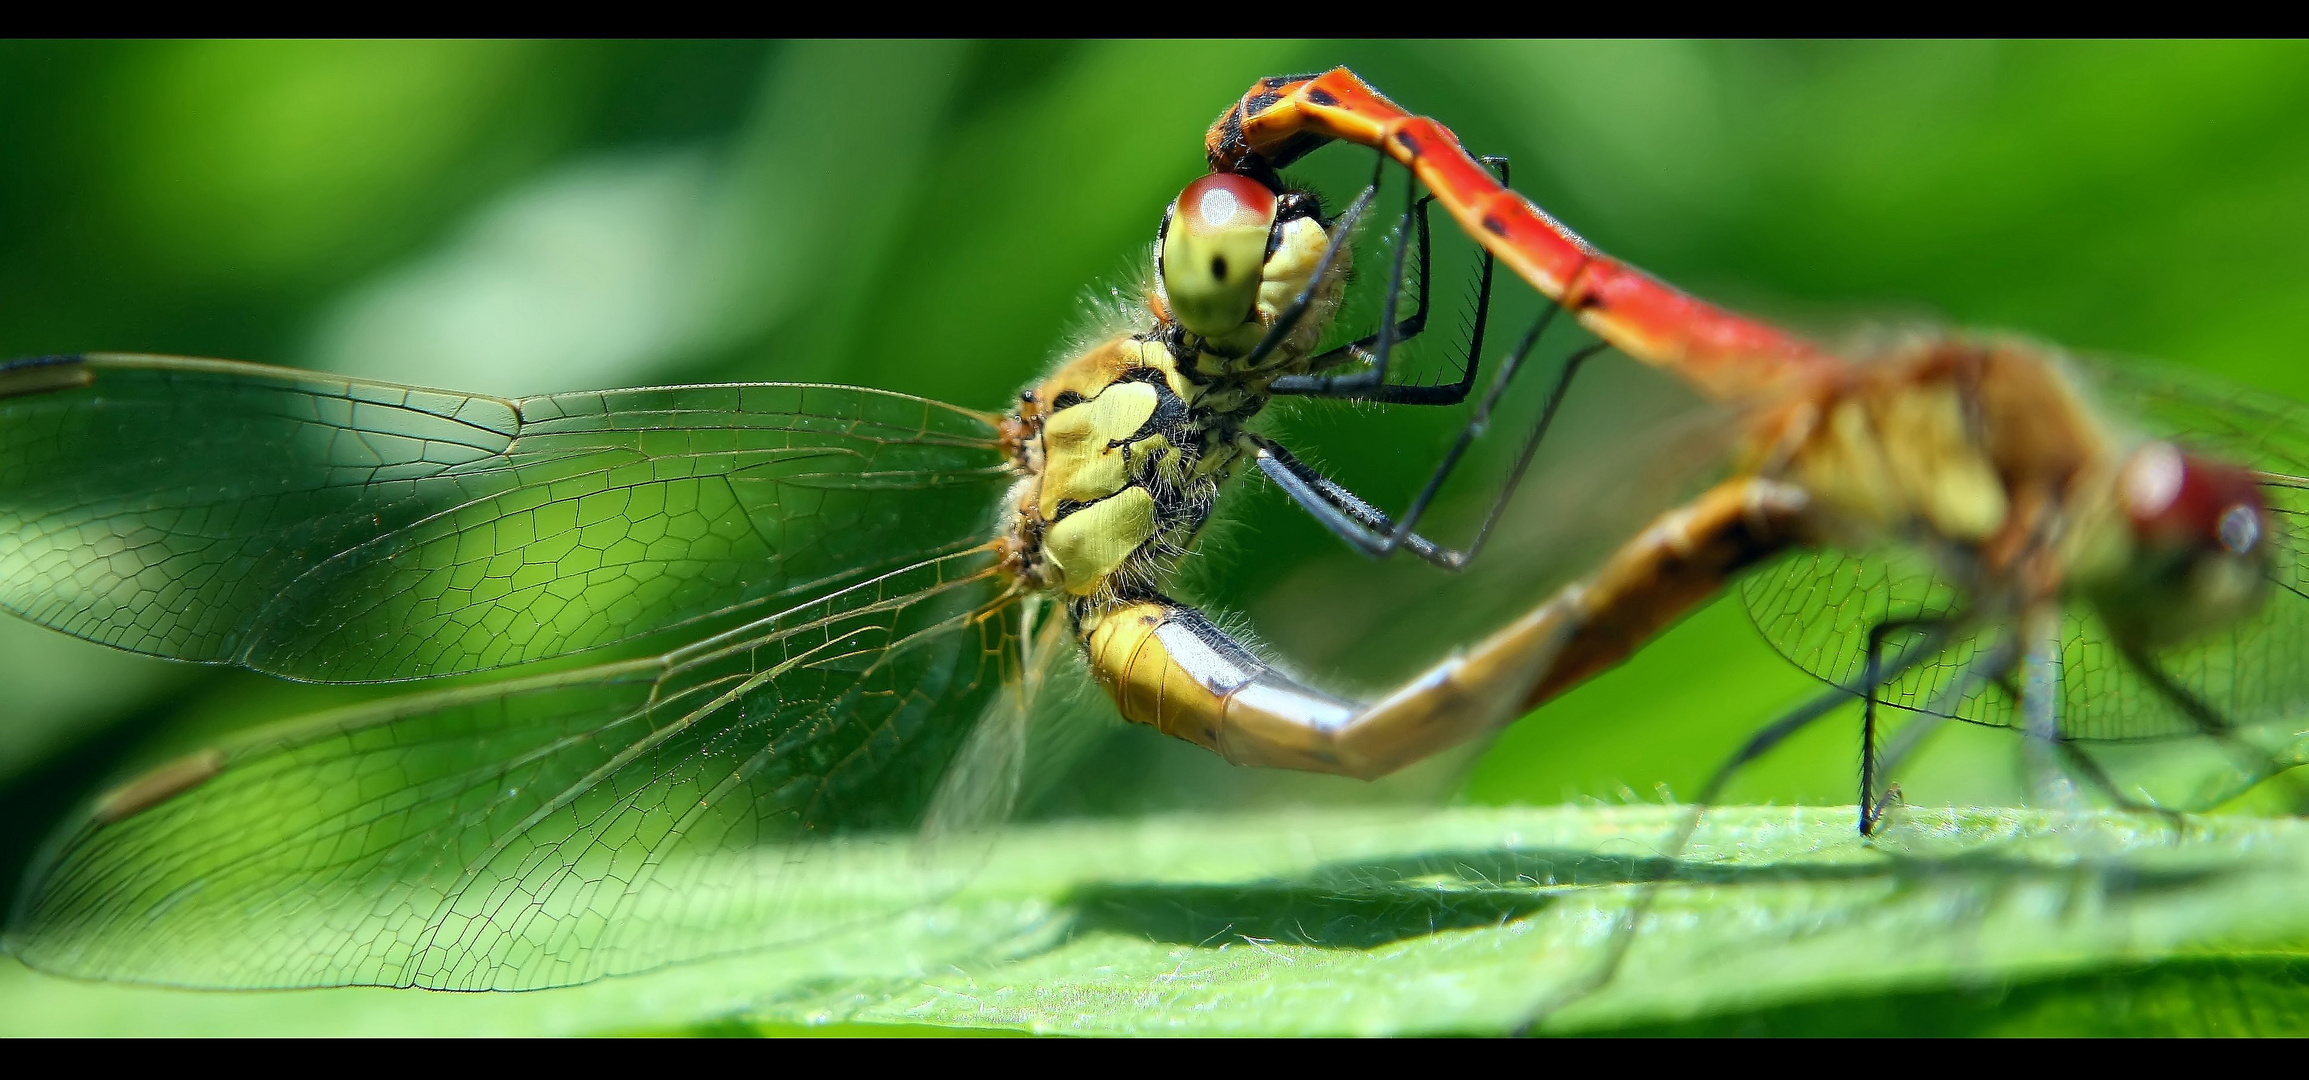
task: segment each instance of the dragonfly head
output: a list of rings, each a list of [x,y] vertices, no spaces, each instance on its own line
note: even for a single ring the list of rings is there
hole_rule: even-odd
[[[1298,320],[1295,333],[1270,355],[1264,367],[1286,366],[1302,358],[1327,325],[1347,263],[1344,250],[1332,253],[1333,238],[1320,219],[1318,199],[1304,191],[1278,194],[1260,181],[1240,174],[1216,173],[1193,181],[1167,209],[1157,245],[1158,306],[1166,318],[1199,340],[1200,348],[1219,357],[1239,357],[1253,351],[1277,319],[1324,273],[1327,286],[1311,291],[1316,304]]]
[[[1251,320],[1276,229],[1279,196],[1257,180],[1239,174],[1214,173],[1191,182],[1167,210],[1158,243],[1157,272],[1171,316],[1189,332],[1207,338],[1227,337]]]
[[[2243,619],[2258,607],[2267,590],[2272,556],[2268,506],[2252,471],[2185,452],[2169,442],[2144,443],[2127,457],[2118,472],[2114,503],[2119,512],[2102,528],[2097,557],[2087,560],[2083,582],[2112,628],[2144,646],[2171,644]]]

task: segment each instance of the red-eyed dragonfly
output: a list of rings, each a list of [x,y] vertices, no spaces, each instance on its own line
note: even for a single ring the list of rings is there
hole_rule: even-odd
[[[1393,288],[1380,333],[1318,351],[1348,277],[1347,243],[1373,193],[1329,216],[1315,196],[1215,174],[1190,185],[1165,215],[1147,298],[1117,304],[1100,332],[1000,415],[857,386],[776,384],[682,386],[502,399],[225,361],[103,354],[33,358],[0,367],[0,601],[33,622],[122,649],[305,681],[355,683],[450,678],[453,685],[246,730],[173,758],[94,797],[35,869],[8,928],[11,949],[36,968],[84,976],[206,986],[378,985],[490,990],[560,985],[778,942],[890,914],[849,884],[864,875],[922,875],[898,902],[934,895],[946,877],[910,840],[975,832],[1009,813],[1035,696],[1051,664],[1081,650],[1126,700],[1137,672],[1113,644],[1158,597],[1168,560],[1195,540],[1223,482],[1246,460],[1303,485],[1324,481],[1246,423],[1284,382],[1385,353],[1425,328],[1426,218],[1407,219],[1397,249],[1420,251],[1418,309],[1399,313]],[[1208,621],[1175,604],[1175,627],[1208,635],[1211,658],[1248,663]],[[1273,678],[1324,709],[1338,700]]]
[[[1836,688],[1758,733],[1700,794],[1707,803],[1732,771],[1848,699],[1864,701],[1858,823],[1869,833],[1893,790],[1882,784],[1877,735],[1879,705],[1924,715],[1887,755],[1896,762],[1944,717],[2021,730],[2039,757],[2127,808],[2209,808],[2303,759],[2309,702],[2309,604],[2297,521],[2309,503],[2309,409],[2187,372],[2083,359],[2012,337],[1934,332],[1891,335],[1840,351],[1702,302],[1602,253],[1504,184],[1440,122],[1410,114],[1343,68],[1260,80],[1206,134],[1212,169],[1276,182],[1277,170],[1332,139],[1372,148],[1411,171],[1475,241],[1612,349],[1669,372],[1745,417],[1724,480],[1626,546],[1594,576],[1534,611],[1532,622],[1564,622],[1531,705],[1620,657],[1735,578],[1758,626],[1779,652]],[[1586,353],[1572,354],[1553,393],[1558,400]],[[1419,502],[1385,540],[1409,534]],[[1497,387],[1514,376],[1520,350],[1500,370]]]
[[[1743,571],[1813,544],[1857,554],[1799,554],[1752,574],[1743,588],[1775,643],[1852,699],[2025,727],[2087,779],[2105,776],[2081,737],[2211,736],[2233,786],[2297,759],[2262,738],[2285,714],[2292,604],[2260,583],[2295,581],[2284,433],[2305,430],[2288,406],[2172,380],[2141,410],[2151,421],[2226,420],[2230,459],[2131,434],[2040,349],[1957,337],[1910,340],[1863,365],[1700,303],[1598,254],[1505,188],[1504,163],[1470,158],[1439,124],[1406,116],[1345,73],[1263,82],[1213,130],[1213,166],[1170,206],[1146,295],[999,415],[853,386],[753,384],[489,398],[224,362],[99,355],[22,360],[0,373],[0,604],[46,625],[122,648],[305,680],[356,682],[463,676],[455,685],[246,731],[175,759],[98,796],[52,847],[11,921],[11,946],[36,967],[87,976],[220,986],[396,985],[467,989],[553,986],[771,943],[773,934],[870,918],[843,875],[892,871],[891,838],[970,831],[1008,813],[1033,698],[1053,660],[1079,654],[1123,715],[1245,763],[1373,777],[1491,731],[1620,658]],[[1600,339],[1572,350],[1513,474],[1519,476],[1583,362],[1610,349],[1682,374],[1748,418],[1723,483],[1644,530],[1589,576],[1368,704],[1327,693],[1274,667],[1165,587],[1231,477],[1249,464],[1359,551],[1465,568],[1492,530],[1453,550],[1414,531],[1427,506],[1548,332],[1575,322]],[[1399,519],[1313,469],[1251,422],[1279,396],[1441,407],[1477,401],[1468,429]],[[1275,172],[1326,137],[1378,146],[1428,187],[1405,203],[1376,331],[1330,350],[1353,234],[1378,195],[1377,177],[1336,215]],[[1409,386],[1389,378],[1395,345],[1425,330],[1428,200],[1440,201],[1487,250],[1468,360],[1456,382]],[[1494,256],[1554,301],[1475,393]],[[1749,755],[1825,710],[1819,704],[1760,734]],[[1863,828],[1880,805],[1873,772],[1863,778]],[[2050,648],[2064,619],[2079,659]]]

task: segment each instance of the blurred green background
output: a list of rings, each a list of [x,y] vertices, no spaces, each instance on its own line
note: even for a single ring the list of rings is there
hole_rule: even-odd
[[[232,357],[505,394],[702,379],[835,380],[997,407],[1081,329],[1093,289],[1134,287],[1164,203],[1201,169],[1202,130],[1258,76],[1348,64],[1411,109],[1443,118],[1477,151],[1512,157],[1515,185],[1601,246],[1696,292],[1824,333],[1929,320],[2018,331],[2085,351],[2153,357],[2309,398],[2299,346],[2309,328],[2309,48],[2297,45],[1898,45],[1439,43],[1130,44],[668,43],[206,43],[0,47],[0,356],[101,349]],[[1696,428],[1689,402],[1668,382],[1623,364],[1584,384],[1484,576],[1439,583],[1431,570],[1354,558],[1262,483],[1245,480],[1187,573],[1187,589],[1317,679],[1368,689],[1422,666],[1453,641],[1536,599],[1690,481],[1671,445]],[[1472,762],[1456,758],[1382,786],[1234,774],[1202,752],[1134,730],[1101,732],[1096,754],[1044,781],[1034,814],[1314,799],[1620,800],[1691,788],[1744,734],[1817,688],[1760,642],[1735,600],[1707,608],[1623,667],[1523,721]],[[345,695],[144,660],[4,621],[0,631],[0,866],[11,886],[50,822],[147,743],[185,725],[244,723]],[[1271,429],[1381,505],[1401,505],[1452,433],[1455,416],[1307,405],[1277,410]],[[1857,748],[1851,727],[1823,725],[1744,779],[1738,798],[1849,803]],[[2014,754],[1991,733],[1956,732],[1903,782],[1911,802],[2009,800]],[[1412,354],[1424,371],[1449,375],[1464,323],[1472,250],[1446,226],[1439,239],[1436,332]],[[1494,445],[1438,513],[1439,536],[1464,536],[1501,464]],[[1309,161],[1305,176],[1338,200],[1368,160],[1338,148]],[[1535,306],[1511,284],[1499,316],[1510,327]],[[1509,420],[1527,418],[1545,385],[1533,378]],[[1350,317],[1369,316],[1371,274]]]

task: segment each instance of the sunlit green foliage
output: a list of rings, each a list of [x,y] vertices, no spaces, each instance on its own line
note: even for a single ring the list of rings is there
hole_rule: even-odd
[[[1562,989],[1591,975],[1622,904],[1666,866],[1645,851],[1671,815],[1655,809],[1472,809],[1194,816],[1025,827],[1010,835],[963,892],[887,920],[775,949],[532,994],[446,995],[364,989],[220,994],[77,983],[0,969],[0,999],[20,1029],[45,1032],[471,1034],[541,1033],[874,1034],[934,1025],[1070,1034],[1355,1034],[1507,1032],[1549,1007],[1539,1030],[1554,1033],[2298,1034],[2305,1029],[2302,880],[2309,839],[2294,822],[2227,817],[2195,828],[2182,843],[2161,820],[1983,811],[1902,813],[1877,845],[1859,844],[1842,812],[1726,809],[1700,832],[1685,882],[1667,886],[1615,982],[1564,1006]],[[834,900],[876,910],[894,900],[882,853],[858,852],[862,872]]]

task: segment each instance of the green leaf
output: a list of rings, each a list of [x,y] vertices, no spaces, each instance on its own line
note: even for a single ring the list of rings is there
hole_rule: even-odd
[[[1725,808],[1710,813],[1684,860],[1661,860],[1656,847],[1682,809],[1621,807],[1183,817],[1023,826],[1007,833],[970,885],[940,902],[799,943],[560,990],[473,996],[362,989],[216,995],[78,982],[12,969],[0,973],[0,1021],[10,1033],[478,1033],[914,1031],[924,1025],[1074,1034],[1360,1034],[1505,1032],[1595,968],[1617,916],[1647,878],[1670,877],[1615,979],[1542,1018],[1541,1031],[1561,1033],[2276,1033],[2308,1028],[2309,910],[2297,901],[2309,879],[2309,824],[2238,818],[2193,818],[2177,829],[2158,818],[2009,811],[1903,810],[1879,841],[1858,840],[1849,808]],[[821,877],[868,904],[878,891],[912,887],[882,851],[872,872]]]

